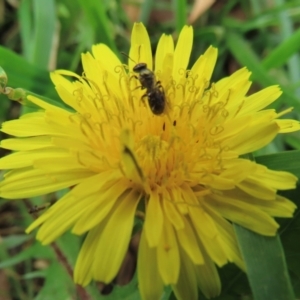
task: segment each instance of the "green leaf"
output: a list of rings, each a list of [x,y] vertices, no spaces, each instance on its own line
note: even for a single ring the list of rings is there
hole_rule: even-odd
[[[248,277],[252,291],[255,300],[264,300],[268,299],[277,300],[293,300],[295,299],[289,277],[286,264],[284,253],[278,236],[272,237],[268,237],[257,234],[238,225],[234,225],[234,227],[240,247],[246,266]]]
[[[290,172],[292,173],[299,178],[300,178],[300,150],[295,150],[293,151],[289,151],[266,155],[260,156],[255,157],[255,161],[258,163],[262,164],[273,170],[277,170]]]
[[[52,83],[50,79],[49,72],[41,69],[26,61],[25,59],[11,51],[3,47],[0,47],[0,65],[5,71],[8,77],[8,86],[15,88],[20,87],[38,94],[54,99],[58,99],[56,92]]]

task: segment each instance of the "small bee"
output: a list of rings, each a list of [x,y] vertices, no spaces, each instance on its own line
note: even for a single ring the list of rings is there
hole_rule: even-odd
[[[147,68],[147,63],[137,63],[133,68],[134,72],[140,74],[137,76],[133,76],[140,81],[141,85],[141,89],[146,89],[146,93],[142,97],[142,99],[147,98],[149,106],[154,115],[159,115],[164,112],[166,103],[166,99],[164,91],[160,81],[156,81],[155,74],[151,70]],[[129,56],[124,53],[122,53],[130,59],[135,63]]]
[[[52,202],[48,202],[41,206],[39,206],[35,205],[28,210],[28,211],[30,214],[34,214],[39,213],[39,212],[44,210],[48,208],[53,205],[55,201],[50,201]]]

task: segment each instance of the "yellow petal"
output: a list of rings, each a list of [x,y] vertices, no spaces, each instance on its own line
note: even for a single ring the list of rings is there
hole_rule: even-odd
[[[128,181],[125,179],[121,179],[116,181],[111,181],[111,185],[106,188],[101,187],[98,191],[90,196],[95,201],[90,201],[90,204],[87,209],[83,212],[73,228],[72,232],[78,235],[80,235],[94,227],[105,218],[119,198],[122,199],[126,196],[126,192],[128,189]],[[89,194],[89,191],[86,192]]]
[[[1,147],[5,149],[14,150],[25,151],[39,149],[46,148],[52,146],[51,139],[50,137],[46,136],[39,136],[35,137],[32,137],[20,139],[15,138],[7,139],[1,141]]]
[[[280,171],[276,171],[265,168],[261,171],[255,173],[251,176],[248,177],[251,178],[251,181],[257,182],[257,186],[262,184],[271,188],[279,190],[287,190],[296,188],[296,183],[298,180],[298,178],[292,174],[288,172]]]
[[[191,260],[193,263],[198,265],[204,263],[204,259],[202,254],[198,246],[198,243],[194,232],[190,223],[184,218],[183,217],[184,223],[184,228],[176,231],[179,243],[182,249],[184,250],[188,257],[187,259]],[[181,263],[184,264],[184,262]]]
[[[18,170],[14,170],[7,173],[5,179],[0,184],[0,193],[1,197],[11,199],[20,199],[32,197],[50,193],[65,188],[72,186],[93,175],[93,173],[88,170],[82,169],[75,169],[70,172],[58,172],[50,174],[46,174],[41,170],[29,169],[26,168]]]
[[[227,258],[220,244],[219,239],[219,233],[216,227],[212,218],[204,211],[202,209],[190,208],[189,210],[189,214],[191,218],[192,225],[194,228],[199,240],[200,240],[207,252],[211,258],[217,265],[221,267],[227,262]]]
[[[247,178],[250,174],[254,172],[256,168],[256,164],[250,161],[251,160],[241,159],[232,159],[230,160],[224,161],[223,166],[224,170],[220,175],[220,177],[229,178],[236,183],[240,182]]]
[[[132,28],[131,42],[131,46],[129,54],[129,57],[135,61],[136,62],[133,62],[129,59],[128,63],[130,71],[132,70],[134,66],[138,63],[146,63],[148,68],[151,70],[153,70],[152,56],[151,45],[149,37],[147,31],[145,27],[142,23],[135,23],[133,29]]]
[[[96,251],[99,240],[99,236],[101,236],[104,227],[106,223],[102,222],[92,229],[88,234],[81,248],[75,265],[74,272],[74,279],[75,283],[85,286],[89,284],[92,279],[92,268],[94,264],[94,259],[96,255]]]
[[[254,206],[255,207],[264,211],[272,216],[283,217],[292,217],[294,212],[296,208],[296,205],[291,201],[281,196],[277,195],[274,201],[267,201],[257,198],[252,195],[250,195],[245,192],[241,190],[236,189],[232,191],[226,191],[226,196],[236,200],[237,201],[241,201]]]
[[[255,177],[255,173],[254,175],[250,177],[250,176],[245,180],[237,184],[236,186],[247,193],[255,197],[266,200],[274,200],[276,196],[276,189],[269,186],[263,181],[262,181]]]
[[[209,215],[210,215],[213,220],[216,227],[220,234],[219,235],[219,240],[222,247],[222,249],[226,255],[229,261],[234,263],[238,266],[243,270],[245,271],[245,265],[239,249],[235,234],[232,225],[218,213],[215,211],[211,209],[209,205],[205,205],[205,209]]]
[[[193,263],[184,251],[183,252],[181,248],[180,254],[181,258],[181,262],[180,275],[178,281],[175,285],[172,285],[172,288],[176,297],[176,299],[180,300],[184,300],[188,299],[190,300],[194,300],[198,299],[198,287],[196,274],[195,269],[195,267]]]
[[[195,86],[197,83],[200,84],[200,82],[204,77],[204,81],[209,82],[211,78],[215,65],[217,59],[218,49],[211,46],[210,46],[203,55],[202,54],[194,64],[191,70],[191,74],[195,77],[197,73],[199,77],[195,83]]]
[[[204,264],[199,266],[195,266],[196,276],[198,283],[199,286],[202,292],[205,296],[205,297],[209,299],[213,297],[215,297],[219,295],[221,291],[221,284],[217,269],[215,265],[205,252],[203,248],[201,246],[201,250],[204,255],[205,262]]]
[[[39,136],[50,135],[65,136],[70,135],[66,127],[62,127],[56,124],[50,124],[45,122],[45,114],[43,113],[38,116],[35,115],[31,117],[28,116],[27,118],[16,120],[5,122],[2,125],[2,131],[8,134],[13,135],[19,137],[24,137]],[[32,114],[27,114],[30,115]]]
[[[272,141],[277,134],[279,129],[275,122],[271,123],[266,121],[267,122],[253,126],[247,130],[247,128],[238,136],[233,137],[227,140],[227,144],[232,151],[236,151],[241,154],[249,153],[257,150],[263,147]]]
[[[115,54],[107,45],[103,44],[92,45],[92,52],[95,59],[99,61],[102,66],[103,69],[108,71],[113,74],[114,72],[117,76],[116,67],[117,66],[121,66],[122,64],[118,57]]]
[[[141,195],[136,191],[132,190],[127,196],[117,202],[115,208],[109,216],[106,224],[100,236],[98,237],[99,241],[95,253],[98,253],[95,257],[92,269],[93,274],[93,278],[101,282],[110,283],[114,278],[119,270],[125,256],[129,243],[134,222],[134,214]]]
[[[151,248],[157,246],[158,246],[159,242],[161,238],[163,227],[163,215],[161,206],[160,202],[161,200],[158,195],[157,191],[153,191],[150,195],[146,209],[146,217],[144,225],[144,229],[147,240],[147,242]]]
[[[193,30],[192,26],[184,26],[179,35],[177,43],[175,48],[174,55],[174,61],[173,72],[172,74],[173,78],[177,84],[180,82],[180,77],[185,76],[184,72],[187,68],[190,57],[192,47],[193,39]]]
[[[247,204],[225,196],[210,195],[205,203],[213,209],[220,214],[225,218],[231,221],[258,233],[264,235],[270,236],[274,236],[279,226],[271,216],[250,204]]]
[[[74,84],[64,77],[61,75],[65,74],[60,71],[50,72],[50,77],[55,86],[57,92],[59,96],[65,103],[71,107],[76,111],[80,112],[81,110],[80,104],[81,100],[80,94],[76,92],[76,88],[75,90]]]
[[[181,214],[180,213],[177,208],[172,202],[171,197],[168,191],[164,191],[163,196],[164,201],[162,202],[164,211],[168,219],[173,225],[176,230],[184,228],[184,221]]]
[[[164,214],[164,225],[160,241],[157,248],[157,258],[158,268],[162,279],[165,285],[176,284],[179,275],[180,265],[180,260],[177,239],[172,225],[167,219]]]
[[[13,169],[27,167],[32,166],[36,160],[38,160],[44,158],[49,161],[51,158],[55,160],[57,158],[61,158],[66,159],[70,158],[70,156],[68,152],[63,149],[58,149],[54,147],[49,147],[51,148],[38,149],[40,150],[27,151],[17,152],[6,156],[0,159],[0,169]]]
[[[69,203],[69,206],[64,205],[66,210],[57,214],[47,218],[45,222],[41,225],[38,231],[36,238],[44,245],[50,244],[51,243],[58,238],[73,226],[80,216],[86,209],[88,207],[87,204],[93,199],[85,199],[86,203],[80,200],[78,204],[71,194],[68,198],[64,202],[64,204]],[[30,231],[31,227],[26,230]],[[58,201],[64,200],[63,198]],[[38,224],[36,222],[35,226]]]
[[[295,120],[287,119],[279,119],[281,120],[276,120],[276,122],[279,127],[279,133],[287,133],[296,131],[300,130],[300,122]]]
[[[156,72],[160,72],[164,71],[163,65],[166,55],[174,53],[174,43],[172,37],[169,35],[163,34],[159,40],[156,51],[155,56],[155,70]]]
[[[140,293],[142,299],[153,300],[160,299],[163,291],[163,283],[158,270],[157,257],[156,248],[152,248],[148,246],[147,240],[145,235],[145,231],[143,231],[141,237],[138,254],[138,261],[137,265],[139,288]]]
[[[258,111],[266,107],[276,100],[282,93],[279,87],[277,86],[271,86],[251,95],[246,98],[240,113],[243,115],[244,114],[253,113]]]

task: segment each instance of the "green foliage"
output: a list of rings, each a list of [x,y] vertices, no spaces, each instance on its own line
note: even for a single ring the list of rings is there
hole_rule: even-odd
[[[0,15],[1,29],[0,65],[8,75],[8,86],[15,88],[22,88],[60,106],[64,105],[57,95],[49,77],[49,71],[62,68],[81,73],[80,54],[89,50],[94,43],[105,43],[121,57],[120,53],[128,51],[132,23],[123,5],[142,6],[138,19],[146,23],[154,50],[160,33],[167,32],[176,35],[187,21],[189,12],[193,9],[193,1],[174,0],[170,3],[147,0],[141,2],[115,0],[109,1],[82,0],[78,1],[66,0],[24,0],[19,2],[19,7],[11,7],[8,1],[3,6],[4,14]],[[211,44],[219,48],[219,59],[213,76],[216,80],[226,76],[240,66],[247,66],[252,72],[253,88],[251,92],[270,85],[279,84],[283,92],[281,98],[271,107],[280,110],[291,106],[295,108],[291,117],[300,120],[300,65],[299,61],[300,35],[299,23],[300,17],[299,1],[262,1],[258,0],[246,1],[229,0],[218,2],[198,19],[194,24],[194,44],[191,63]],[[45,202],[45,198],[35,198],[27,202],[29,207],[25,207],[21,202],[0,201],[0,274],[4,274],[7,279],[7,290],[0,286],[1,293],[7,294],[12,299],[28,300],[63,299],[82,299],[67,272],[57,260],[57,253],[53,246],[43,246],[34,240],[34,236],[23,235],[24,229],[34,219],[28,212],[28,208]],[[248,269],[248,277],[234,266],[229,264],[220,270],[223,288],[218,300],[250,299],[292,299],[300,297],[300,250],[299,237],[300,219],[298,210],[292,220],[280,220],[281,230],[278,238],[266,238],[255,235],[242,228],[235,228]],[[300,151],[300,134],[294,133],[277,139],[260,153],[265,155],[255,157],[256,161],[276,170],[286,170],[300,177]],[[85,289],[93,299],[140,299],[136,276],[127,287],[116,287],[109,296],[101,296],[95,283]],[[67,259],[68,263],[73,267],[83,239],[66,233],[55,245]],[[0,122],[17,117],[20,109],[3,95],[0,95]],[[296,190],[282,193],[300,206],[299,194],[300,190],[299,185]],[[153,19],[154,12],[170,14],[170,19]],[[175,299],[169,287],[162,296],[164,300]],[[286,153],[278,151],[297,149]]]

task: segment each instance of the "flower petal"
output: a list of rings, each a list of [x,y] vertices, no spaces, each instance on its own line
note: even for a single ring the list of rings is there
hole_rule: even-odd
[[[287,119],[279,119],[281,120],[276,120],[276,122],[279,127],[279,133],[286,133],[298,131],[300,130],[300,122],[295,120]]]
[[[191,26],[184,26],[179,35],[177,43],[175,48],[174,55],[174,62],[173,71],[172,75],[175,82],[179,83],[180,79],[183,75],[182,70],[186,70],[189,61],[192,48],[193,38],[193,27]]]
[[[48,159],[54,159],[54,160],[58,158],[66,159],[70,158],[70,154],[66,151],[63,149],[59,149],[54,147],[51,147],[47,148],[29,151],[25,151],[13,153],[4,157],[0,159],[0,169],[14,169],[32,166],[34,162],[35,161],[44,158],[48,161],[50,160]],[[76,168],[78,165],[75,164]]]
[[[138,254],[138,261],[137,265],[139,288],[142,299],[155,300],[160,299],[161,295],[163,291],[163,282],[159,274],[157,260],[157,256],[156,249],[148,246],[147,240],[146,236],[145,231],[143,231],[141,237]]]
[[[120,268],[129,244],[134,220],[135,211],[141,195],[136,190],[131,190],[124,198],[119,200],[115,205],[115,209],[111,213],[108,218],[107,222],[101,234],[98,238],[99,239],[95,253],[98,253],[94,260],[93,267],[92,265],[93,278],[101,282],[108,283],[112,281]]]
[[[77,184],[83,180],[93,175],[93,173],[88,170],[84,169],[75,169],[70,172],[58,172],[49,174],[45,174],[42,170],[38,170],[27,168],[23,168],[25,169],[20,169],[11,171],[5,174],[5,180],[0,183],[0,193],[1,197],[11,199],[20,199],[27,198],[50,193],[58,190],[72,186]]]
[[[176,297],[176,299],[181,300],[191,299],[190,300],[198,299],[198,293],[197,280],[194,263],[193,263],[184,251],[183,252],[181,248],[180,254],[181,258],[181,264],[180,273],[178,281],[175,285],[172,285],[172,288]]]
[[[256,112],[266,107],[275,101],[282,93],[279,87],[277,86],[271,86],[262,90],[247,97],[242,107],[240,114],[247,114]]]
[[[115,181],[111,180],[110,182],[110,186],[102,187],[90,197],[90,201],[89,206],[82,214],[76,223],[72,230],[73,233],[80,235],[89,230],[95,226],[104,219],[111,210],[115,203],[119,198],[122,199],[126,196],[126,192],[129,188],[127,179],[120,179]],[[89,193],[87,190],[87,194]]]
[[[163,65],[166,55],[174,53],[174,43],[172,37],[169,35],[163,34],[159,40],[156,51],[155,60],[155,70],[156,72],[160,72],[164,71]]]
[[[171,197],[168,191],[166,191],[163,193],[163,197],[164,201],[162,203],[165,214],[168,219],[172,224],[176,230],[184,228],[184,221],[182,216],[176,207],[177,206],[172,203]]]
[[[240,133],[240,135],[230,138],[226,142],[232,151],[235,151],[241,154],[241,155],[255,151],[263,147],[273,140],[279,131],[279,129],[276,123],[271,123],[267,121],[263,123],[258,124],[252,127],[247,130],[247,128]]]
[[[153,191],[150,195],[148,202],[148,204],[146,210],[146,217],[145,221],[144,226],[145,235],[147,239],[147,242],[151,248],[154,247],[158,246],[159,242],[160,241],[163,229],[163,214],[160,202],[161,201],[157,192],[158,191]]]
[[[102,235],[101,234],[106,223],[102,222],[90,230],[82,246],[78,256],[74,270],[74,279],[75,283],[85,286],[89,284],[92,279],[92,274],[91,270],[93,265],[97,247],[99,241],[98,237]]]
[[[245,271],[245,265],[239,249],[235,234],[232,225],[226,220],[218,213],[214,210],[211,209],[209,205],[205,205],[205,209],[214,221],[214,223],[219,233],[219,241],[223,250],[226,254],[227,257],[230,262],[233,262],[243,270]]]
[[[164,225],[160,241],[157,248],[157,258],[158,268],[162,279],[165,285],[174,284],[177,282],[179,274],[180,266],[180,260],[178,247],[179,247],[172,224],[169,221],[164,214]]]
[[[148,68],[153,71],[152,54],[151,45],[150,41],[149,36],[145,27],[142,23],[135,23],[132,31],[131,40],[131,46],[130,50],[129,57],[135,61],[136,62],[132,62],[129,58],[128,63],[129,69],[132,70],[134,66],[138,63],[146,63]]]
[[[52,146],[51,139],[49,136],[34,136],[36,137],[32,137],[20,139],[14,138],[6,139],[1,141],[1,148],[17,151],[25,151],[39,149],[47,148],[51,146]]]
[[[184,228],[176,231],[178,242],[182,249],[184,250],[188,257],[187,259],[192,261],[194,265],[195,264],[199,265],[204,263],[204,259],[202,254],[198,246],[198,243],[194,232],[190,223],[184,218],[183,217],[184,223]],[[183,266],[185,263],[183,260],[182,262]]]
[[[204,264],[199,266],[195,266],[196,275],[199,287],[206,298],[210,299],[210,298],[218,296],[221,292],[221,282],[215,265],[212,260],[208,257],[208,254],[204,251],[203,247],[200,247],[201,251],[204,255],[205,262]]]
[[[210,257],[218,266],[222,266],[227,263],[227,258],[221,246],[219,239],[219,233],[214,223],[214,221],[203,209],[189,208],[189,214],[191,218],[192,224],[199,239],[206,250],[206,251]]]
[[[250,204],[248,204],[226,196],[210,195],[205,203],[213,209],[220,214],[225,218],[231,221],[258,233],[263,235],[270,236],[274,236],[279,226],[271,216]]]

